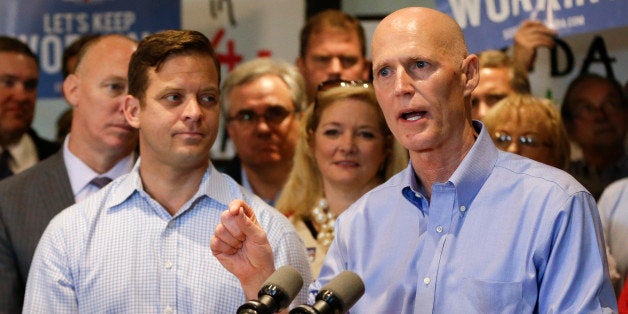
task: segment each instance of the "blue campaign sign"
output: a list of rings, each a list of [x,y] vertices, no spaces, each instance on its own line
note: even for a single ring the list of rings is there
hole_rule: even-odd
[[[39,97],[61,97],[61,64],[63,49],[83,34],[96,33],[121,33],[136,39],[140,39],[156,31],[167,29],[177,29],[181,28],[180,0],[1,0],[0,5],[0,34],[17,37],[28,44],[31,48],[40,58],[40,82],[38,90]]]
[[[499,49],[511,45],[518,26],[526,19],[534,19],[542,21],[550,27],[558,31],[559,36],[596,31],[628,25],[628,1],[624,0],[436,0],[437,9],[455,18],[463,30],[470,51],[475,53],[487,49]]]

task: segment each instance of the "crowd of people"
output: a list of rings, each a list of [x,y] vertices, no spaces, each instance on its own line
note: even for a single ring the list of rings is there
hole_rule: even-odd
[[[628,230],[628,146],[628,102],[624,87],[614,79],[589,72],[572,80],[560,104],[531,95],[529,78],[538,48],[551,47],[556,32],[537,21],[525,21],[515,35],[512,54],[498,50],[469,54],[461,28],[448,15],[429,8],[403,8],[388,15],[376,27],[371,44],[372,60],[366,54],[366,35],[358,19],[339,10],[325,10],[309,18],[300,33],[299,55],[294,64],[268,57],[243,62],[222,79],[219,61],[206,35],[192,30],[167,30],[149,35],[139,42],[119,34],[86,34],[65,50],[63,96],[71,108],[60,121],[56,142],[44,140],[31,127],[37,95],[38,60],[27,45],[13,37],[0,37],[0,313],[65,312],[189,312],[232,313],[247,300],[257,299],[260,287],[276,269],[287,264],[298,270],[305,283],[290,306],[311,303],[322,287],[346,269],[354,272],[365,282],[365,294],[351,309],[359,313],[464,312],[628,312],[628,250],[622,245]],[[209,153],[218,133],[221,115],[237,156],[217,168]],[[572,159],[571,147],[579,147],[582,158]]]

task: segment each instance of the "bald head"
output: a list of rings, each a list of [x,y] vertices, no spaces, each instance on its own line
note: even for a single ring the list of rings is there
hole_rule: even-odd
[[[137,46],[137,41],[123,35],[117,34],[109,34],[105,35],[101,35],[98,37],[87,42],[80,50],[77,56],[76,67],[76,71],[80,71],[85,67],[84,63],[86,63],[85,59],[93,58],[95,54],[100,55],[109,51],[113,53],[121,53],[125,54],[129,52],[133,52]]]
[[[462,30],[453,18],[439,11],[422,7],[411,7],[398,10],[385,17],[379,24],[374,32],[372,44],[373,58],[379,53],[378,48],[386,48],[387,45],[381,43],[388,39],[392,33],[404,34],[409,37],[419,37],[423,40],[428,40],[435,49],[447,52],[447,54],[460,60],[466,57],[468,53]]]

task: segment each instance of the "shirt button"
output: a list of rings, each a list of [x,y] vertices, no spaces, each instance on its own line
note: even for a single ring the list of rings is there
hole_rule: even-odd
[[[437,226],[436,229],[437,232],[440,233],[443,231],[443,227],[441,226]]]
[[[174,264],[170,261],[166,261],[164,265],[166,269],[171,269],[173,265]]]
[[[168,306],[167,306],[165,310],[165,312],[166,314],[170,314],[174,312],[173,311],[172,307]]]
[[[431,281],[432,280],[428,277],[425,277],[423,280],[423,281],[425,285],[429,285]]]
[[[460,210],[461,212],[465,212],[467,208],[463,205],[464,206],[460,206]]]

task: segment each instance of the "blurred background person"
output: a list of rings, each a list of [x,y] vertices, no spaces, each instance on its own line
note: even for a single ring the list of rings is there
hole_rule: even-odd
[[[383,182],[406,167],[408,162],[407,153],[396,141],[387,126],[370,83],[337,81],[328,81],[322,84],[314,106],[310,106],[305,112],[300,127],[300,137],[296,152],[294,165],[282,194],[277,203],[276,207],[290,218],[306,245],[311,261],[313,276],[317,277],[327,250],[333,239],[335,218],[365,193]]]
[[[74,73],[78,59],[78,55],[82,47],[88,42],[101,36],[100,34],[87,34],[81,36],[71,43],[64,51],[62,57],[62,74],[64,81],[70,74]],[[57,128],[56,141],[62,145],[65,136],[70,132],[72,120],[72,108],[70,107],[60,114],[57,120],[56,125]]]
[[[619,304],[620,313],[628,313],[628,291],[625,287],[626,274],[628,271],[628,247],[625,242],[628,237],[628,178],[623,178],[612,183],[605,188],[598,202],[598,208],[600,215],[608,250],[613,257],[616,265],[616,269],[619,279],[613,282],[616,294],[620,297]]]
[[[472,119],[478,120],[482,119],[487,112],[492,107],[499,101],[510,95],[517,93],[522,94],[530,94],[531,90],[530,84],[527,73],[524,69],[515,65],[510,57],[505,52],[497,50],[487,50],[482,52],[478,55],[480,67],[480,78],[477,86],[472,93]]]
[[[623,93],[621,85],[613,79],[603,77],[597,74],[589,73],[575,78],[569,85],[563,99],[561,114],[570,138],[582,151],[582,159],[571,161],[568,170],[597,200],[607,185],[616,180],[628,176],[628,159],[624,145],[627,129],[628,112],[626,97]]]
[[[51,155],[59,149],[59,145],[41,138],[31,127],[33,121],[37,96],[37,88],[39,77],[38,61],[36,56],[27,45],[15,38],[0,35],[0,180],[25,170]]]
[[[366,42],[364,30],[359,20],[339,10],[323,10],[309,18],[300,33],[300,49],[296,63],[305,80],[309,104],[315,98],[318,85],[324,81],[336,79],[351,80],[368,80],[370,75],[370,62],[366,56]]]
[[[80,54],[76,71],[65,79],[63,84],[65,100],[73,106],[72,131],[64,141],[63,148],[50,157],[24,172],[0,182],[0,284],[0,312],[19,312],[22,307],[26,281],[37,244],[50,220],[65,208],[88,197],[99,190],[106,183],[130,171],[136,158],[133,152],[137,144],[137,132],[126,122],[122,110],[128,86],[127,74],[129,61],[138,44],[128,37],[117,35],[106,35],[85,44]]]
[[[483,117],[482,121],[491,135],[497,147],[503,150],[527,157],[540,162],[565,170],[569,160],[569,140],[559,112],[550,100],[539,98],[530,95],[514,94],[500,101]]]
[[[222,109],[226,117],[227,123],[226,129],[234,145],[237,156],[225,166],[224,172],[229,175],[246,188],[272,205],[278,197],[292,167],[294,153],[298,138],[299,117],[306,106],[306,97],[303,79],[295,66],[287,63],[266,58],[260,58],[245,63],[234,69],[226,78],[222,88]]]

